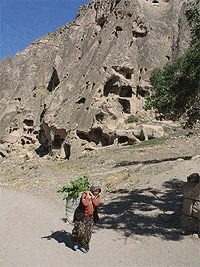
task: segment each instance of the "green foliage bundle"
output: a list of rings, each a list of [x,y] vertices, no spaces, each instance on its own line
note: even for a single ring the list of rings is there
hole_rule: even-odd
[[[65,193],[63,199],[67,199],[71,197],[78,197],[81,192],[88,191],[90,187],[90,182],[89,184],[88,178],[87,176],[83,176],[83,179],[80,175],[75,181],[70,181],[70,185],[62,186],[64,187],[60,189],[56,192],[59,193]]]
[[[192,39],[190,47],[186,53],[172,64],[168,64],[162,69],[155,69],[151,74],[150,80],[155,90],[154,94],[147,98],[145,108],[149,109],[152,107],[158,111],[158,113],[162,113],[165,117],[176,120],[185,113],[188,115],[188,126],[192,126],[200,117],[199,113],[200,111],[200,38],[200,0],[197,0],[189,3],[186,13],[191,30],[191,35]]]

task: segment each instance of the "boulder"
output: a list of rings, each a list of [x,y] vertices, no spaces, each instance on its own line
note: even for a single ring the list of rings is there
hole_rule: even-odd
[[[126,129],[132,130],[133,133],[139,140],[143,141],[144,140],[149,140],[162,137],[165,133],[163,127],[158,125],[144,124],[142,124],[132,123],[128,125]]]
[[[198,233],[200,229],[200,180],[199,175],[198,173],[194,173],[187,177],[187,181],[184,185],[183,190],[183,204],[182,209],[181,224],[181,228],[184,232],[189,233]]]
[[[163,135],[164,137],[164,130],[162,126],[158,126],[145,124],[142,124],[141,129],[141,136],[144,136],[144,139],[147,140],[158,138],[162,137]]]

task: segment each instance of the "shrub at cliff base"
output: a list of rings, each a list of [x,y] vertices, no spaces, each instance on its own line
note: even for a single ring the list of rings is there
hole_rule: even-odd
[[[147,98],[147,100],[145,108],[148,109],[152,107],[159,113],[162,113],[166,118],[176,120],[180,118],[183,114],[187,114],[188,120],[186,124],[187,126],[192,127],[196,121],[200,119],[200,0],[196,0],[189,4],[186,13],[191,30],[191,35],[192,39],[190,47],[186,53],[172,64],[168,64],[162,69],[156,69],[152,72],[150,80],[155,90],[153,95]]]

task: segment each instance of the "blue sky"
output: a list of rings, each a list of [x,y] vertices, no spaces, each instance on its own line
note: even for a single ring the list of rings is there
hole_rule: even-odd
[[[1,50],[0,57],[0,62],[5,56],[10,55],[12,59],[16,53],[23,50],[32,42],[38,38],[49,32],[54,32],[59,27],[65,24],[74,20],[78,11],[78,7],[90,1],[88,0],[0,0],[0,46]]]

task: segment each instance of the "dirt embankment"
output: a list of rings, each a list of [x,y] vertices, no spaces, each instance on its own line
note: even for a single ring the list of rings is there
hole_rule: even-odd
[[[93,151],[87,152],[77,159],[68,161],[46,156],[42,158],[34,157],[29,159],[26,157],[17,155],[1,159],[0,170],[0,185],[22,191],[31,192],[37,195],[43,195],[55,199],[62,198],[56,194],[57,190],[64,185],[75,179],[80,175],[85,175],[89,177],[90,182],[97,181],[101,183],[105,196],[110,191],[122,189],[132,190],[146,184],[146,185],[151,181],[152,177],[167,172],[182,161],[188,162],[186,164],[191,164],[193,157],[200,155],[200,130],[197,128],[191,131],[173,127],[169,133],[163,138],[146,141],[134,146],[122,145],[99,148]],[[180,168],[180,175],[185,181],[187,175]]]

